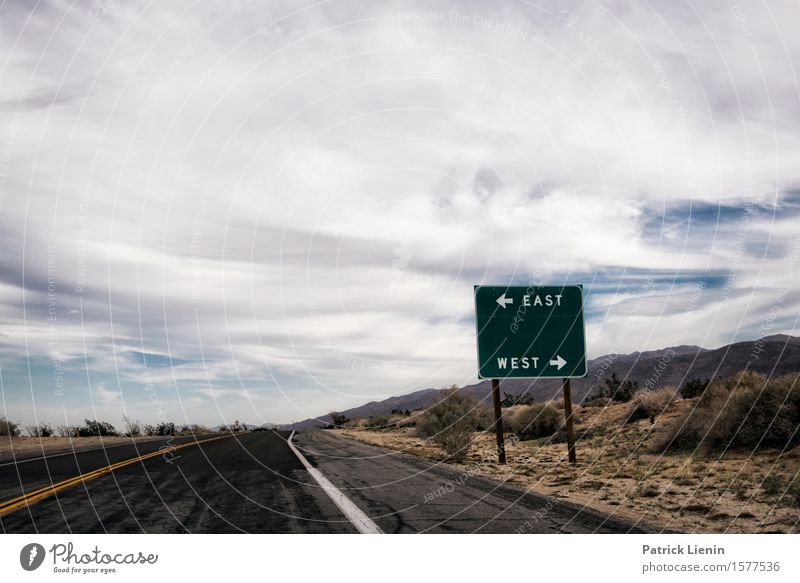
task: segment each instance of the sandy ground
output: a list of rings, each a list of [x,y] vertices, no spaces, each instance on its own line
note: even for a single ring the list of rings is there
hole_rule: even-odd
[[[15,458],[26,458],[78,450],[90,449],[131,443],[135,441],[151,441],[165,438],[156,436],[131,438],[127,437],[91,437],[73,438],[51,437],[44,438],[24,437],[15,437],[1,436],[0,441],[0,461],[9,461]]]
[[[508,465],[502,466],[497,463],[494,434],[478,433],[466,462],[452,465],[498,480],[506,480],[533,491],[554,496],[657,527],[681,532],[780,533],[800,532],[800,506],[793,507],[764,492],[762,481],[767,474],[780,476],[785,485],[800,470],[800,447],[790,451],[729,452],[723,455],[649,454],[646,447],[663,431],[665,424],[691,402],[679,401],[652,425],[648,419],[624,425],[621,421],[627,410],[626,404],[603,408],[580,407],[576,410],[578,434],[591,429],[577,444],[578,463],[572,466],[566,462],[566,443],[553,443],[546,439],[526,441],[507,440]],[[445,457],[437,447],[415,435],[413,427],[386,430],[342,429],[338,433],[360,441],[439,460]]]

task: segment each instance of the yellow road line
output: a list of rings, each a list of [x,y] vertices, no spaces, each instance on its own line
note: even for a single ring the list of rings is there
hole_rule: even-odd
[[[139,462],[183,448],[230,437],[233,435],[225,435],[197,441],[192,441],[172,446],[103,467],[24,494],[15,498],[0,503],[0,516],[3,516],[74,485],[88,481],[129,465]]]

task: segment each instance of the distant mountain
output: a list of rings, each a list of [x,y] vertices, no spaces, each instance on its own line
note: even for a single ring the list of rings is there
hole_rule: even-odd
[[[685,345],[624,355],[608,354],[589,361],[587,377],[571,380],[573,402],[580,402],[597,387],[604,385],[604,379],[615,373],[621,378],[635,381],[643,388],[656,388],[669,385],[679,386],[692,379],[724,377],[745,370],[776,376],[792,372],[800,372],[800,337],[779,334],[752,341],[740,342],[714,349]],[[378,402],[374,401],[358,407],[342,411],[349,419],[388,414],[393,410],[411,410],[427,407],[439,397],[441,390],[425,389],[405,395],[393,397]],[[517,396],[527,394],[538,402],[561,397],[561,379],[506,379],[501,381],[501,393]],[[464,387],[460,391],[491,404],[491,382],[487,380]],[[297,422],[294,428],[301,429],[323,426],[330,423],[329,415]]]

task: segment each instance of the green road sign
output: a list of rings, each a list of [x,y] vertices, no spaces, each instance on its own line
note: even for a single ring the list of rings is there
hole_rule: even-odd
[[[585,337],[583,315],[583,286],[546,287],[542,286],[474,286],[475,299],[479,378],[493,378],[582,377],[586,375]]]

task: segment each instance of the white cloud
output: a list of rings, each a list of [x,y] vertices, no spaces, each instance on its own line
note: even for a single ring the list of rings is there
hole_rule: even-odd
[[[754,217],[744,228],[739,218],[700,216],[687,237],[683,222],[658,224],[660,213],[700,206],[776,203],[800,183],[796,63],[800,40],[788,27],[797,19],[797,6],[789,2],[754,8],[607,5],[436,3],[399,2],[366,8],[341,1],[299,9],[288,3],[212,3],[157,6],[51,4],[31,13],[24,3],[2,7],[0,49],[4,56],[0,167],[0,310],[2,354],[18,362],[30,356],[93,357],[91,365],[126,382],[143,382],[142,364],[121,355],[134,350],[181,360],[177,366],[150,369],[150,378],[166,391],[182,383],[181,399],[205,422],[217,423],[220,412],[203,402],[212,395],[246,394],[260,381],[276,393],[254,394],[250,408],[224,401],[239,418],[291,419],[418,388],[474,379],[471,284],[510,281],[582,281],[592,290],[591,353],[656,348],[680,337],[686,281],[671,288],[668,278],[653,287],[633,314],[638,278],[651,269],[688,278],[724,277],[735,266],[730,300],[715,305],[721,289],[709,286],[685,343],[719,343],[758,327],[763,315],[742,303],[749,293],[764,296],[786,279],[784,265],[795,235],[796,214]],[[55,280],[57,320],[47,320],[48,276]],[[125,404],[148,411],[143,395],[125,392]],[[99,386],[106,405],[119,405],[108,388]],[[780,310],[798,311],[788,295]],[[768,239],[772,254],[753,252]]]

